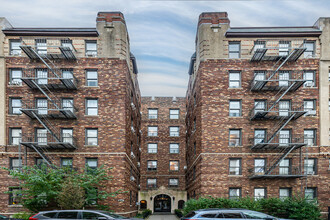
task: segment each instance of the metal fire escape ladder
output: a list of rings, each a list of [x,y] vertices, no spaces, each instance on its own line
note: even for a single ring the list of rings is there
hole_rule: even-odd
[[[52,125],[44,118],[41,119],[41,117],[39,117],[39,115],[32,111],[32,113],[34,116],[41,124],[55,139],[58,142],[60,142],[60,140],[54,132],[53,133],[54,127],[50,126]],[[48,122],[48,126],[47,123],[47,121]],[[53,128],[50,128],[51,127]]]
[[[44,154],[44,150],[43,152],[42,148],[38,147],[33,144],[31,144],[30,147],[38,153],[41,157],[47,164],[47,165],[52,166],[53,166],[53,163],[52,163],[50,158]]]
[[[272,136],[267,140],[267,143],[270,143],[277,135],[290,121],[294,118],[296,113],[293,113],[290,117],[290,119],[289,117],[283,125],[281,125],[281,126],[278,130],[274,132]]]
[[[281,163],[281,161],[285,159],[287,155],[293,151],[296,147],[297,146],[292,146],[290,147],[285,149],[284,153],[277,159],[276,157],[276,162],[274,162],[274,163],[265,173],[265,175],[270,175],[273,170]]]

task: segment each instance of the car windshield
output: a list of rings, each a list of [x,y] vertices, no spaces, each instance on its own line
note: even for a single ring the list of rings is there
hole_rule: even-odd
[[[113,213],[104,211],[101,211],[101,213],[105,214],[113,218],[118,219],[127,219],[127,218]]]
[[[193,211],[189,213],[185,216],[183,217],[188,218],[193,217],[195,215],[195,211],[194,213]]]

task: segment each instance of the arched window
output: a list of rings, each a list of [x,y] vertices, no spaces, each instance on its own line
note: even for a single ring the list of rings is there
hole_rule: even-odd
[[[184,207],[185,201],[183,200],[179,200],[178,203],[178,209],[183,209]]]
[[[146,209],[147,207],[147,201],[145,200],[141,200],[140,203],[140,209]]]

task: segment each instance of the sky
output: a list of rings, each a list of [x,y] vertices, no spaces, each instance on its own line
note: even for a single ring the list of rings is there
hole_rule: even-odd
[[[330,0],[220,0],[206,1],[168,0],[164,1],[158,0],[80,0],[0,0],[0,17],[6,17],[14,27],[95,27],[97,11],[120,11],[124,14],[130,38],[131,51],[137,59],[139,84],[142,96],[185,96],[188,83],[188,71],[190,59],[195,49],[195,40],[198,17],[201,12],[214,12],[227,11],[232,27],[265,26],[312,26],[319,17],[330,17]]]

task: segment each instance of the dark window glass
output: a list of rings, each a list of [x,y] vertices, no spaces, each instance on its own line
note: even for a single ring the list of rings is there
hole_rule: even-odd
[[[78,219],[78,212],[59,212],[57,218],[60,219]]]
[[[224,218],[229,218],[238,219],[236,218],[240,219],[243,218],[241,214],[242,213],[223,213]]]

